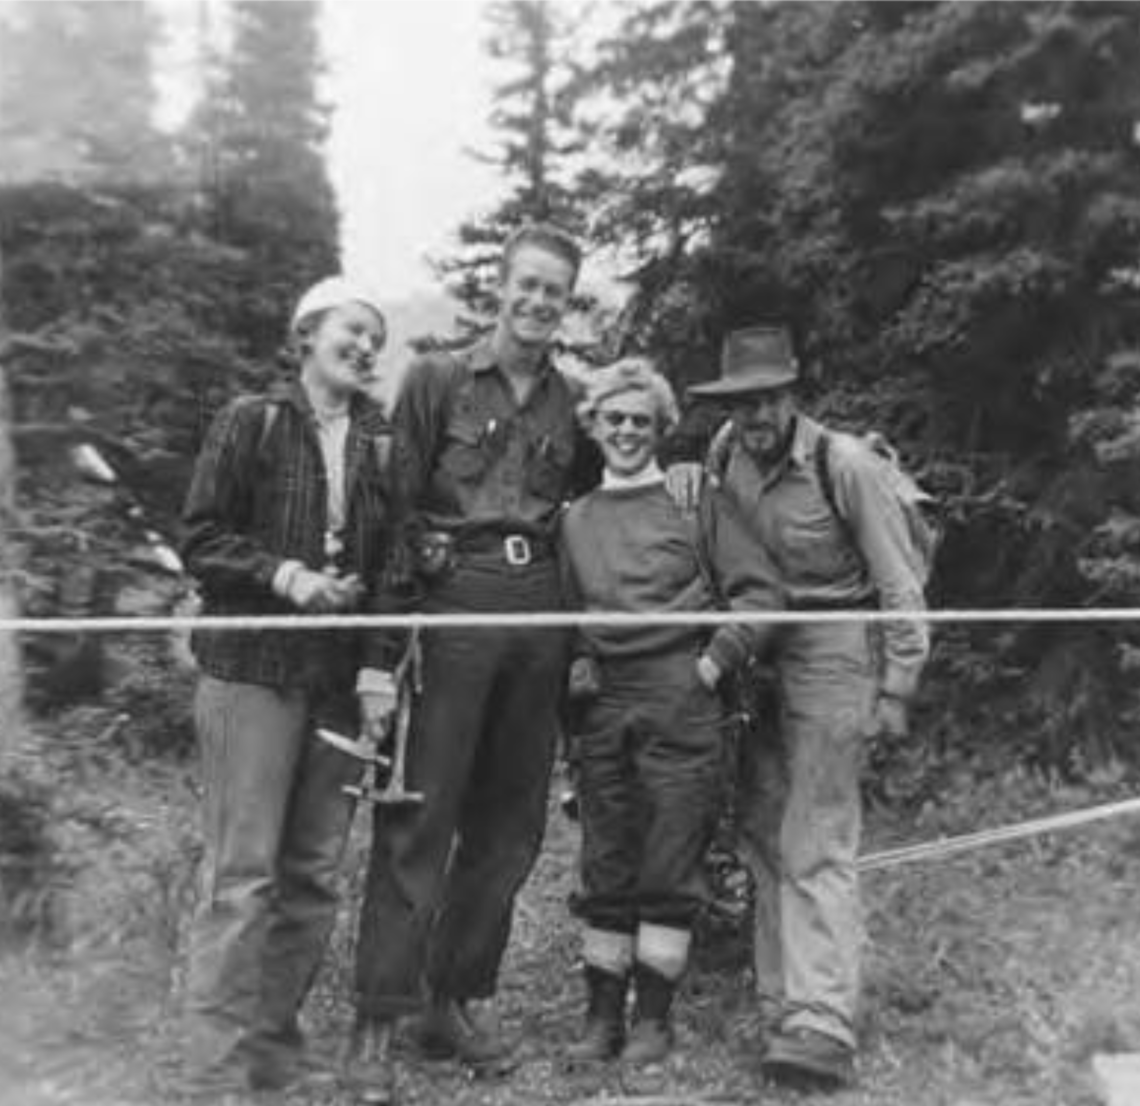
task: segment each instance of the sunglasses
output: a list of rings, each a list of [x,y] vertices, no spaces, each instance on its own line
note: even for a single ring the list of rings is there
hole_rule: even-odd
[[[653,416],[642,412],[626,412],[609,410],[599,413],[602,420],[610,427],[616,429],[628,421],[635,430],[647,430],[653,425]]]

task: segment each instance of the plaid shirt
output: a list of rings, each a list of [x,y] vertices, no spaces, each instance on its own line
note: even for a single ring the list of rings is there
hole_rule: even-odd
[[[284,560],[298,560],[314,571],[324,567],[328,499],[327,478],[311,406],[299,381],[263,397],[239,396],[216,416],[199,455],[184,510],[181,552],[189,571],[200,582],[204,614],[296,614],[296,608],[273,593],[271,581]],[[192,634],[191,645],[203,671],[222,679],[284,687],[330,690],[351,689],[360,661],[360,633],[351,631],[201,630]],[[345,451],[345,524],[337,566],[345,573],[358,573],[368,588],[367,609],[379,609],[378,584],[387,550],[389,513],[384,470],[390,445],[390,427],[377,403],[358,396],[352,402]],[[277,409],[270,424],[266,409],[272,404]]]

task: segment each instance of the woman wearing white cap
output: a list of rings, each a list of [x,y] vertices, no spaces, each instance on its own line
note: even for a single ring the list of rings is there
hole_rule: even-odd
[[[351,817],[351,804],[341,789],[354,771],[351,759],[315,739],[316,725],[378,732],[391,709],[390,680],[362,667],[359,634],[351,631],[243,630],[196,631],[191,641],[201,672],[194,708],[202,763],[204,853],[199,905],[192,924],[187,977],[188,1051],[185,1091],[208,1095],[287,1085],[313,1068],[305,1063],[298,1014],[320,961],[336,913],[335,879]],[[378,381],[377,356],[386,341],[386,322],[373,294],[342,276],[319,281],[300,298],[292,317],[288,344],[300,369],[297,378],[263,396],[239,396],[218,413],[202,448],[184,510],[182,556],[200,586],[205,614],[245,616],[350,612],[369,607],[371,585],[386,554],[388,509],[384,472],[390,427],[372,393]]]

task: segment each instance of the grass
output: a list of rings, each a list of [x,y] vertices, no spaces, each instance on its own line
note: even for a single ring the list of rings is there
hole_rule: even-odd
[[[832,1097],[835,1106],[1082,1106],[1091,1102],[1090,1061],[1095,1052],[1140,1049],[1140,942],[1137,938],[1136,889],[1140,884],[1140,819],[1131,818],[945,860],[870,874],[864,882],[869,935],[859,1088]],[[41,757],[39,775],[51,778],[55,894],[39,934],[0,957],[0,1106],[167,1104],[163,1089],[177,1062],[179,972],[196,850],[194,797],[189,766],[143,760],[129,765],[111,749],[74,743]],[[558,1061],[579,1025],[582,1003],[574,927],[564,906],[574,881],[575,828],[552,809],[547,848],[521,899],[499,996],[506,1023],[526,1036],[525,1063],[508,1081],[473,1083],[457,1065],[409,1062],[404,1068],[405,1102],[474,1106],[541,1106],[642,1095],[683,1102],[799,1102],[801,1097],[760,1087],[744,947],[727,939],[704,950],[678,1004],[679,1047],[666,1066],[630,1074],[613,1065],[571,1073]],[[1087,788],[1052,789],[1024,774],[1011,773],[959,787],[911,819],[879,811],[871,820],[868,847],[953,833],[1113,797]],[[335,1053],[350,1019],[351,919],[366,848],[366,818],[354,827],[341,919],[306,1017],[317,1047]]]

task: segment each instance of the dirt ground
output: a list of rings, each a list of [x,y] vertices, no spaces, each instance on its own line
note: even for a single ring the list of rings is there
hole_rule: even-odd
[[[836,1106],[1085,1106],[1095,1101],[1089,1079],[1092,1054],[1140,1048],[1140,818],[1132,818],[956,858],[871,874],[864,880],[869,942],[859,1087],[829,1098]],[[111,876],[80,882],[77,919],[65,947],[39,946],[0,957],[0,1106],[166,1106],[178,1050],[177,999],[187,881],[170,873],[188,865],[184,841],[165,858],[157,851],[149,888],[132,881],[134,893],[154,898],[126,912]],[[564,904],[574,884],[576,828],[552,808],[547,848],[521,900],[500,994],[504,1021],[525,1036],[524,1063],[505,1081],[472,1081],[458,1065],[406,1058],[401,1075],[406,1103],[478,1106],[740,1104],[801,1102],[804,1097],[760,1083],[745,949],[729,939],[703,945],[678,1006],[679,1047],[666,1066],[629,1073],[616,1064],[570,1072],[559,1059],[582,1016],[574,928]],[[971,786],[918,816],[871,819],[868,847],[927,838],[1091,803],[1107,796],[1084,789],[1060,790],[1015,777]],[[358,819],[351,846],[345,905],[325,969],[306,1012],[315,1046],[334,1056],[349,1020],[350,915],[366,844],[365,819]],[[188,789],[157,788],[152,783],[126,799],[143,840],[167,842],[159,827],[191,824],[194,800]],[[348,1098],[332,1092],[324,1099],[259,1095],[267,1104],[311,1101],[346,1106]],[[116,925],[99,925],[103,914],[115,914]]]

